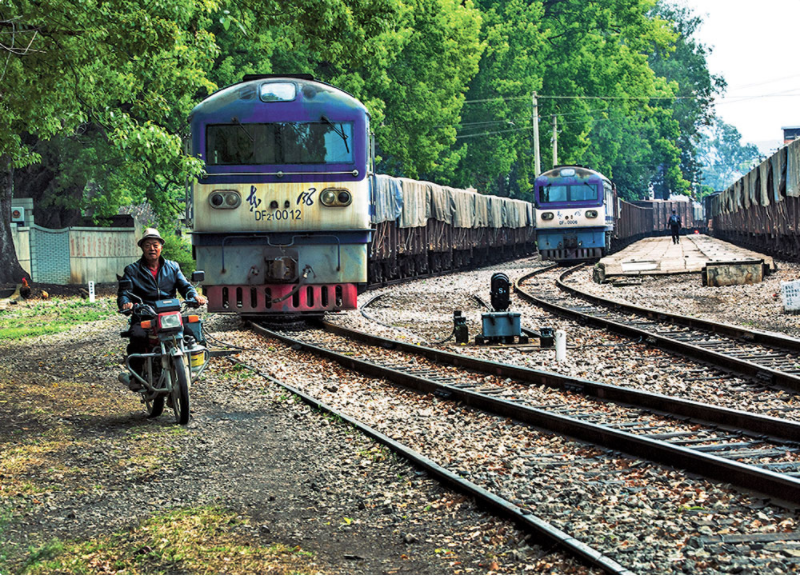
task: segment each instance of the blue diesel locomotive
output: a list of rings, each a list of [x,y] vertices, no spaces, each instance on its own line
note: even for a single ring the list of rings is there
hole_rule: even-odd
[[[580,166],[560,166],[541,174],[535,181],[536,236],[538,249],[542,259],[560,262],[589,260],[602,257],[610,252],[615,219],[615,190],[611,181],[599,172]]]
[[[364,105],[345,92],[306,76],[255,76],[214,93],[195,107],[190,116],[192,154],[204,160],[207,172],[193,187],[193,249],[198,268],[207,272],[204,286],[209,312],[236,312],[243,315],[319,314],[330,311],[356,308],[358,286],[367,283],[367,246],[371,236],[369,187],[367,177],[370,166],[370,117]]]

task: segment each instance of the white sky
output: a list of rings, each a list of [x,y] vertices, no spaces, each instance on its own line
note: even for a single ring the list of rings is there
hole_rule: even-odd
[[[783,138],[782,126],[800,126],[800,0],[678,0],[704,19],[704,23],[695,35],[696,39],[713,49],[708,61],[711,72],[724,77],[729,85],[723,98],[717,100],[716,113],[726,122],[735,126],[742,135],[743,141],[758,145],[764,154],[780,146]]]

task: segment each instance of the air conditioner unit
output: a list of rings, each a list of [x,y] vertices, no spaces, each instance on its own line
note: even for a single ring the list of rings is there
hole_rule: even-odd
[[[11,211],[11,222],[20,223],[24,223],[25,219],[25,208],[21,207],[16,207],[12,206]]]

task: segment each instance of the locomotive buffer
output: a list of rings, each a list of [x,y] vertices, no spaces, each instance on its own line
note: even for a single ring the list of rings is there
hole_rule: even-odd
[[[507,311],[510,304],[510,280],[504,273],[494,273],[491,278],[491,304],[494,311],[482,314],[482,333],[475,337],[476,344],[513,344],[516,336],[520,344],[528,344],[528,337],[521,334],[521,328],[520,313]]]

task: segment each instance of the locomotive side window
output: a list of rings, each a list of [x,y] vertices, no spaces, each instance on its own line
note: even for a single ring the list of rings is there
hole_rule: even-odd
[[[354,163],[352,146],[353,122],[335,122],[301,123],[277,122],[273,123],[231,124],[208,125],[206,132],[206,160],[209,165],[350,164]]]

